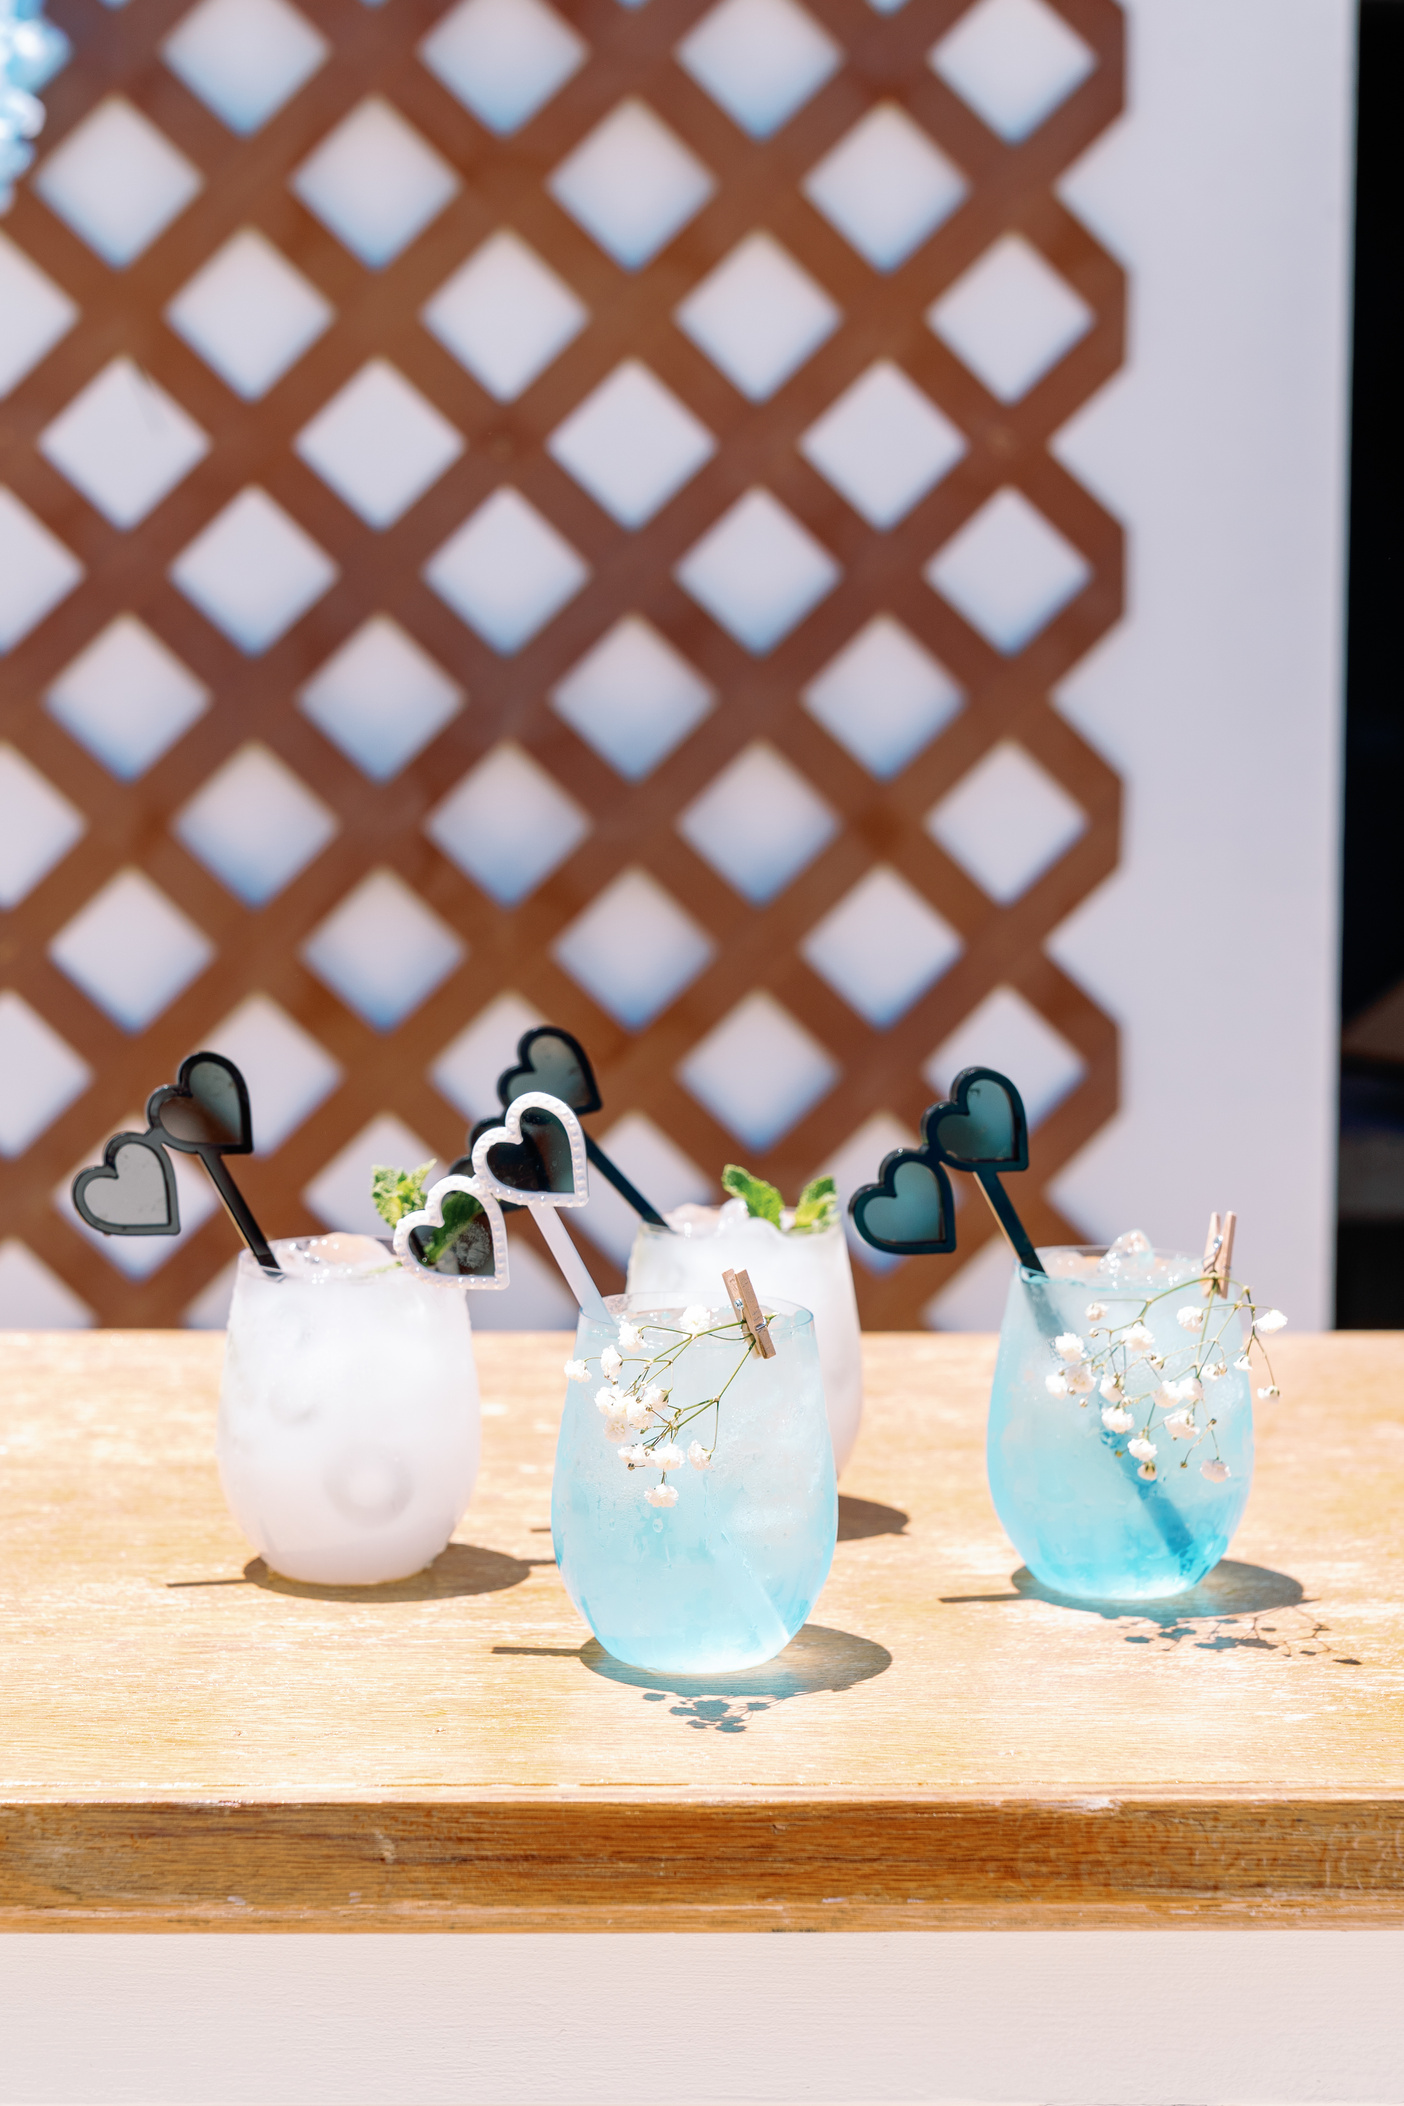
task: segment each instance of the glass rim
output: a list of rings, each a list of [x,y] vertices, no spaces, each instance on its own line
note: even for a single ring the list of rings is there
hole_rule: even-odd
[[[841,1212],[836,1219],[820,1227],[800,1230],[783,1228],[760,1217],[748,1216],[746,1224],[735,1223],[736,1230],[755,1224],[768,1229],[788,1243],[792,1238],[802,1243],[817,1240],[831,1233],[844,1234],[844,1220]],[[675,1230],[665,1221],[660,1224],[640,1220],[636,1233],[637,1238],[657,1240],[667,1237],[676,1237],[685,1242],[705,1243],[714,1234],[718,1239],[736,1231],[730,1228],[693,1235],[690,1231]],[[721,1208],[717,1207],[713,1211],[720,1215]]]
[[[1065,1254],[1101,1259],[1105,1257],[1111,1246],[1105,1243],[1080,1244],[1035,1245],[1040,1259]],[[1203,1259],[1188,1252],[1152,1245],[1149,1254],[1154,1260],[1185,1263],[1195,1269],[1182,1285],[1203,1276]],[[1076,1275],[1038,1272],[1016,1260],[1016,1268],[1023,1278],[1034,1281],[1043,1279],[1070,1286],[1112,1286],[1116,1283],[1093,1282]]]
[[[335,1285],[359,1287],[384,1282],[397,1273],[428,1286],[464,1290],[472,1284],[473,1276],[438,1273],[425,1268],[407,1266],[395,1256],[391,1238],[366,1236],[366,1240],[375,1242],[385,1253],[384,1266],[359,1271],[328,1269],[325,1273],[280,1271],[275,1274],[261,1265],[247,1245],[238,1252],[237,1269],[240,1275],[261,1280],[271,1285],[289,1284],[317,1289]],[[303,1248],[338,1233],[360,1233],[328,1230],[319,1235],[272,1238],[269,1245],[275,1257],[288,1247]]]
[[[608,1319],[680,1315],[686,1307],[701,1306],[680,1296],[676,1300],[668,1299],[666,1291],[659,1294],[625,1292],[604,1297]],[[763,1313],[769,1313],[777,1320],[776,1329],[782,1322],[792,1331],[802,1329],[801,1318],[813,1326],[813,1311],[806,1306],[781,1297],[758,1294]],[[580,1311],[580,1322],[601,1325],[606,1321],[584,1310]],[[709,1311],[722,1311],[725,1305],[719,1302],[707,1304]],[[727,1311],[729,1323],[740,1321]]]

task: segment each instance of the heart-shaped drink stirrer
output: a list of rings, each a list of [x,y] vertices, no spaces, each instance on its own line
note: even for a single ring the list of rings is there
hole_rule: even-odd
[[[956,1246],[952,1191],[945,1170],[922,1148],[891,1151],[880,1165],[878,1182],[858,1188],[850,1202],[850,1211],[859,1234],[875,1248],[891,1255],[951,1253]]]
[[[548,1093],[582,1116],[601,1110],[602,1101],[592,1066],[580,1042],[562,1028],[548,1025],[529,1029],[518,1042],[516,1066],[501,1073],[497,1085],[500,1102],[506,1108],[525,1093]],[[662,1216],[588,1134],[583,1135],[587,1158],[644,1221],[654,1226],[666,1226]]]
[[[394,1231],[394,1253],[403,1265],[458,1278],[469,1288],[506,1288],[509,1282],[507,1237],[501,1209],[495,1198],[470,1176],[449,1173],[428,1191],[424,1208],[401,1218]]]
[[[146,1105],[150,1131],[169,1147],[199,1157],[246,1244],[265,1271],[280,1271],[269,1244],[225,1163],[226,1155],[252,1153],[253,1139],[248,1090],[241,1072],[230,1060],[214,1051],[199,1051],[182,1062],[176,1083],[156,1089]]]
[[[84,1222],[103,1233],[117,1235],[178,1235],[180,1228],[178,1197],[173,1168],[161,1144],[149,1133],[119,1133],[106,1143],[103,1164],[82,1169],[75,1178],[72,1189],[73,1204]]]
[[[955,1078],[952,1097],[929,1108],[922,1122],[927,1158],[973,1174],[1000,1228],[1022,1267],[1041,1274],[1045,1269],[1000,1180],[1000,1172],[1021,1172],[1028,1168],[1028,1135],[1026,1115],[1018,1091],[1008,1078],[986,1067],[968,1067]]]
[[[479,1133],[472,1148],[472,1182],[476,1191],[529,1208],[583,1312],[594,1317],[607,1317],[605,1303],[559,1217],[558,1209],[583,1206],[589,1199],[585,1138],[573,1110],[563,1101],[543,1091],[525,1091],[508,1106],[504,1123]]]

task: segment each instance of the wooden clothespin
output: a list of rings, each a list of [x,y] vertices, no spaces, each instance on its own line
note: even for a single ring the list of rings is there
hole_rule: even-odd
[[[1211,1300],[1216,1293],[1226,1298],[1228,1294],[1237,1214],[1231,1211],[1221,1216],[1218,1212],[1211,1214],[1202,1267],[1206,1275],[1205,1298]]]
[[[776,1348],[769,1332],[769,1320],[762,1312],[746,1270],[733,1271],[728,1269],[722,1275],[728,1298],[739,1320],[751,1337],[753,1351],[761,1358],[775,1357]]]

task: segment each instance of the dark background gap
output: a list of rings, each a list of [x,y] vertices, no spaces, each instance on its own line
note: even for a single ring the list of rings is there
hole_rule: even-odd
[[[1404,1328],[1404,690],[1400,674],[1399,597],[1404,571],[1404,518],[1398,492],[1404,477],[1404,394],[1397,381],[1399,346],[1404,337],[1404,131],[1397,116],[1404,99],[1404,4],[1399,0],[1361,0],[1360,20],[1343,892],[1341,1128],[1336,1322],[1340,1328]]]

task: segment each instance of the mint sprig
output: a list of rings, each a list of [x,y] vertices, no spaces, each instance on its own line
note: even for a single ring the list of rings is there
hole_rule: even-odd
[[[738,1165],[728,1163],[723,1170],[721,1182],[728,1195],[745,1201],[750,1217],[767,1220],[778,1228],[782,1227],[782,1196],[778,1188]],[[829,1227],[838,1220],[836,1185],[832,1176],[821,1176],[810,1181],[803,1190],[793,1215],[790,1233],[812,1233]]]

